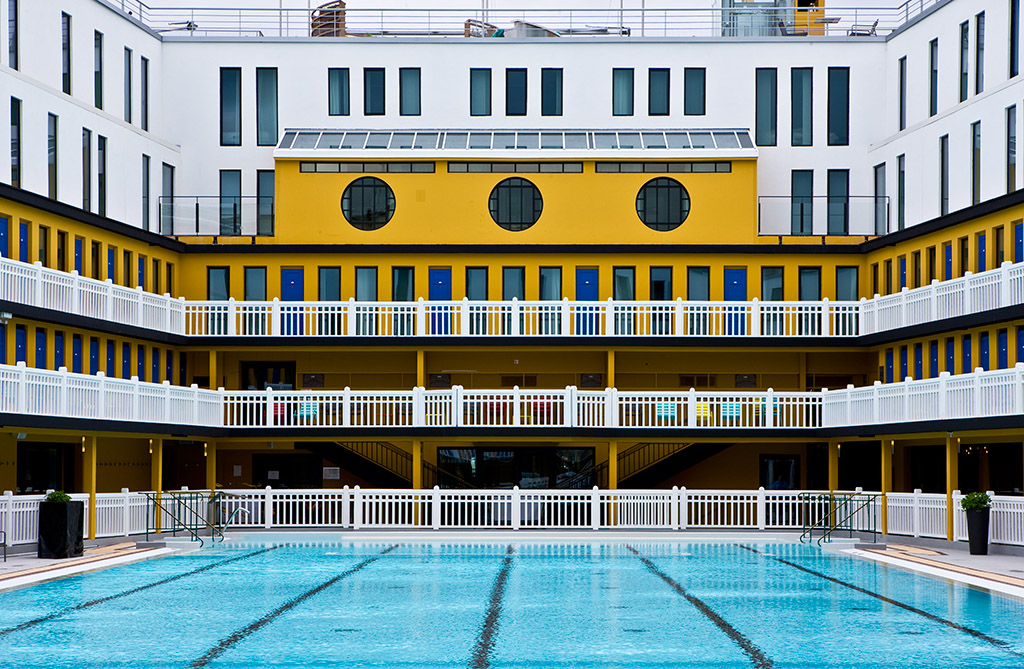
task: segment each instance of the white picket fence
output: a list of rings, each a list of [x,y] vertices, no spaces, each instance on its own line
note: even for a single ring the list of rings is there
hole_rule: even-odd
[[[888,520],[887,534],[946,539],[946,494],[927,494],[915,489],[914,493],[887,493]],[[1024,497],[1012,496],[996,496],[990,490],[988,494],[992,500],[989,539],[991,543],[1015,545],[1024,545]],[[960,506],[961,491],[954,491],[952,497],[954,511],[953,520],[953,533],[956,541],[968,540],[966,514]]]
[[[244,336],[297,337],[568,337],[854,337],[1024,303],[1024,263],[1005,263],[999,268],[885,296],[851,301],[766,302],[759,300],[728,302],[696,301],[571,301],[567,299],[547,301],[472,301],[468,300],[395,302],[321,301],[188,301],[114,285],[110,280],[102,281],[5,258],[0,258],[0,299],[178,335],[228,337]]]
[[[96,537],[108,537],[136,535],[146,532],[146,515],[150,507],[144,494],[123,490],[119,493],[97,493],[96,498]],[[5,530],[7,545],[35,543],[38,537],[39,505],[46,495],[16,495],[6,490],[0,498],[0,530]],[[89,495],[84,493],[69,494],[73,501],[85,501],[85,512],[83,522],[83,536],[87,538],[90,512]]]

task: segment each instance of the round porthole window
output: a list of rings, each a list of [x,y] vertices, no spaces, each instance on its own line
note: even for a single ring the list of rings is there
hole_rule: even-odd
[[[343,193],[341,201],[342,212],[348,222],[354,227],[361,230],[370,231],[379,229],[389,222],[395,211],[395,197],[391,188],[383,181],[374,177],[362,177],[350,183]]]
[[[688,193],[681,183],[673,179],[663,177],[648,181],[640,190],[636,199],[636,208],[639,218],[647,227],[657,231],[670,231],[680,226],[687,218],[690,208],[690,199]]]
[[[490,195],[489,202],[489,209],[492,219],[501,227],[510,231],[520,231],[525,230],[537,222],[542,212],[543,204],[540,192],[535,185],[526,179],[518,178],[510,178],[502,181],[495,186]]]

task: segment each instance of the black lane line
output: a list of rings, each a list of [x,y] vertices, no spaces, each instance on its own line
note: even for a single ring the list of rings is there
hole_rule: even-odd
[[[978,630],[963,625],[867,589],[818,572],[797,564],[744,545],[735,544],[739,547],[759,555],[763,555],[783,564],[875,598],[887,603],[922,616],[930,620],[968,634],[1016,656],[1024,658],[1024,653],[1014,651],[1007,642],[988,635]]]
[[[107,602],[128,596],[162,585],[169,583],[238,561],[251,558],[285,546],[283,544],[264,549],[213,563],[193,570],[115,594],[93,600],[57,611],[46,615],[20,624],[12,628],[0,629],[0,637],[38,625],[76,611],[83,610]]]
[[[192,662],[189,666],[193,668],[204,667],[241,641],[304,601],[328,588],[347,577],[363,569],[400,546],[396,544],[387,548],[376,555],[363,561],[346,571],[288,601],[264,616],[243,628],[226,637],[201,657]]]
[[[473,651],[469,664],[470,669],[488,669],[490,665],[490,654],[493,650],[495,637],[497,633],[504,593],[512,565],[514,553],[514,547],[510,543],[506,550],[506,555],[494,583],[491,594],[487,613],[482,630]]]
[[[704,601],[689,593],[676,581],[658,569],[654,563],[642,555],[632,546],[627,545],[627,549],[637,556],[647,569],[660,578],[679,594],[683,597],[722,631],[744,651],[757,669],[768,669],[774,666],[773,661],[759,648],[723,618],[709,607]]]

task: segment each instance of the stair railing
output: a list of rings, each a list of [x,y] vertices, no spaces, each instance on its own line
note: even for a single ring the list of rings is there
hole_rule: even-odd
[[[814,540],[814,531],[821,531],[821,536],[816,540],[819,546],[824,542],[830,542],[835,532],[847,532],[852,539],[854,532],[872,533],[873,542],[877,537],[877,502],[883,495],[873,493],[853,492],[839,492],[817,493],[802,492],[798,495],[803,517],[803,525],[800,539],[801,543],[809,543]]]

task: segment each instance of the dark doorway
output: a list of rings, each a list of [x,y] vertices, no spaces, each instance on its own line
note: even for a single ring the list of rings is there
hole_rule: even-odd
[[[253,457],[253,482],[258,487],[287,488],[285,489],[298,488],[305,489],[323,487],[323,460],[321,456],[307,453],[255,453]]]
[[[762,454],[759,458],[759,475],[760,485],[767,490],[791,490],[800,488],[800,456],[796,454]]]
[[[188,441],[165,441],[163,451],[163,473],[162,490],[177,490],[187,486],[190,490],[201,490],[206,488],[206,458],[203,454],[203,443]]]
[[[74,445],[58,443],[29,443],[19,442],[17,448],[17,494],[41,494],[49,490],[63,490],[67,492],[78,492],[78,478],[75,465]]]
[[[265,390],[268,386],[278,390],[292,390],[295,386],[295,377],[296,363],[292,361],[270,361],[268,362],[240,362],[240,369],[241,376],[240,381],[241,387],[251,390]]]
[[[516,485],[523,489],[588,488],[594,486],[594,448],[524,447],[490,445],[486,447],[460,448],[438,448],[439,487],[455,487],[456,482],[446,480],[444,473],[450,473],[477,488],[509,489]]]
[[[879,442],[851,442],[843,443],[840,449],[838,472],[838,482],[840,490],[853,490],[858,487],[868,491],[879,491],[881,487],[881,447]]]
[[[905,448],[906,471],[908,472],[910,490],[919,489],[925,493],[942,493],[946,492],[945,445],[936,445],[934,446],[913,446]]]

